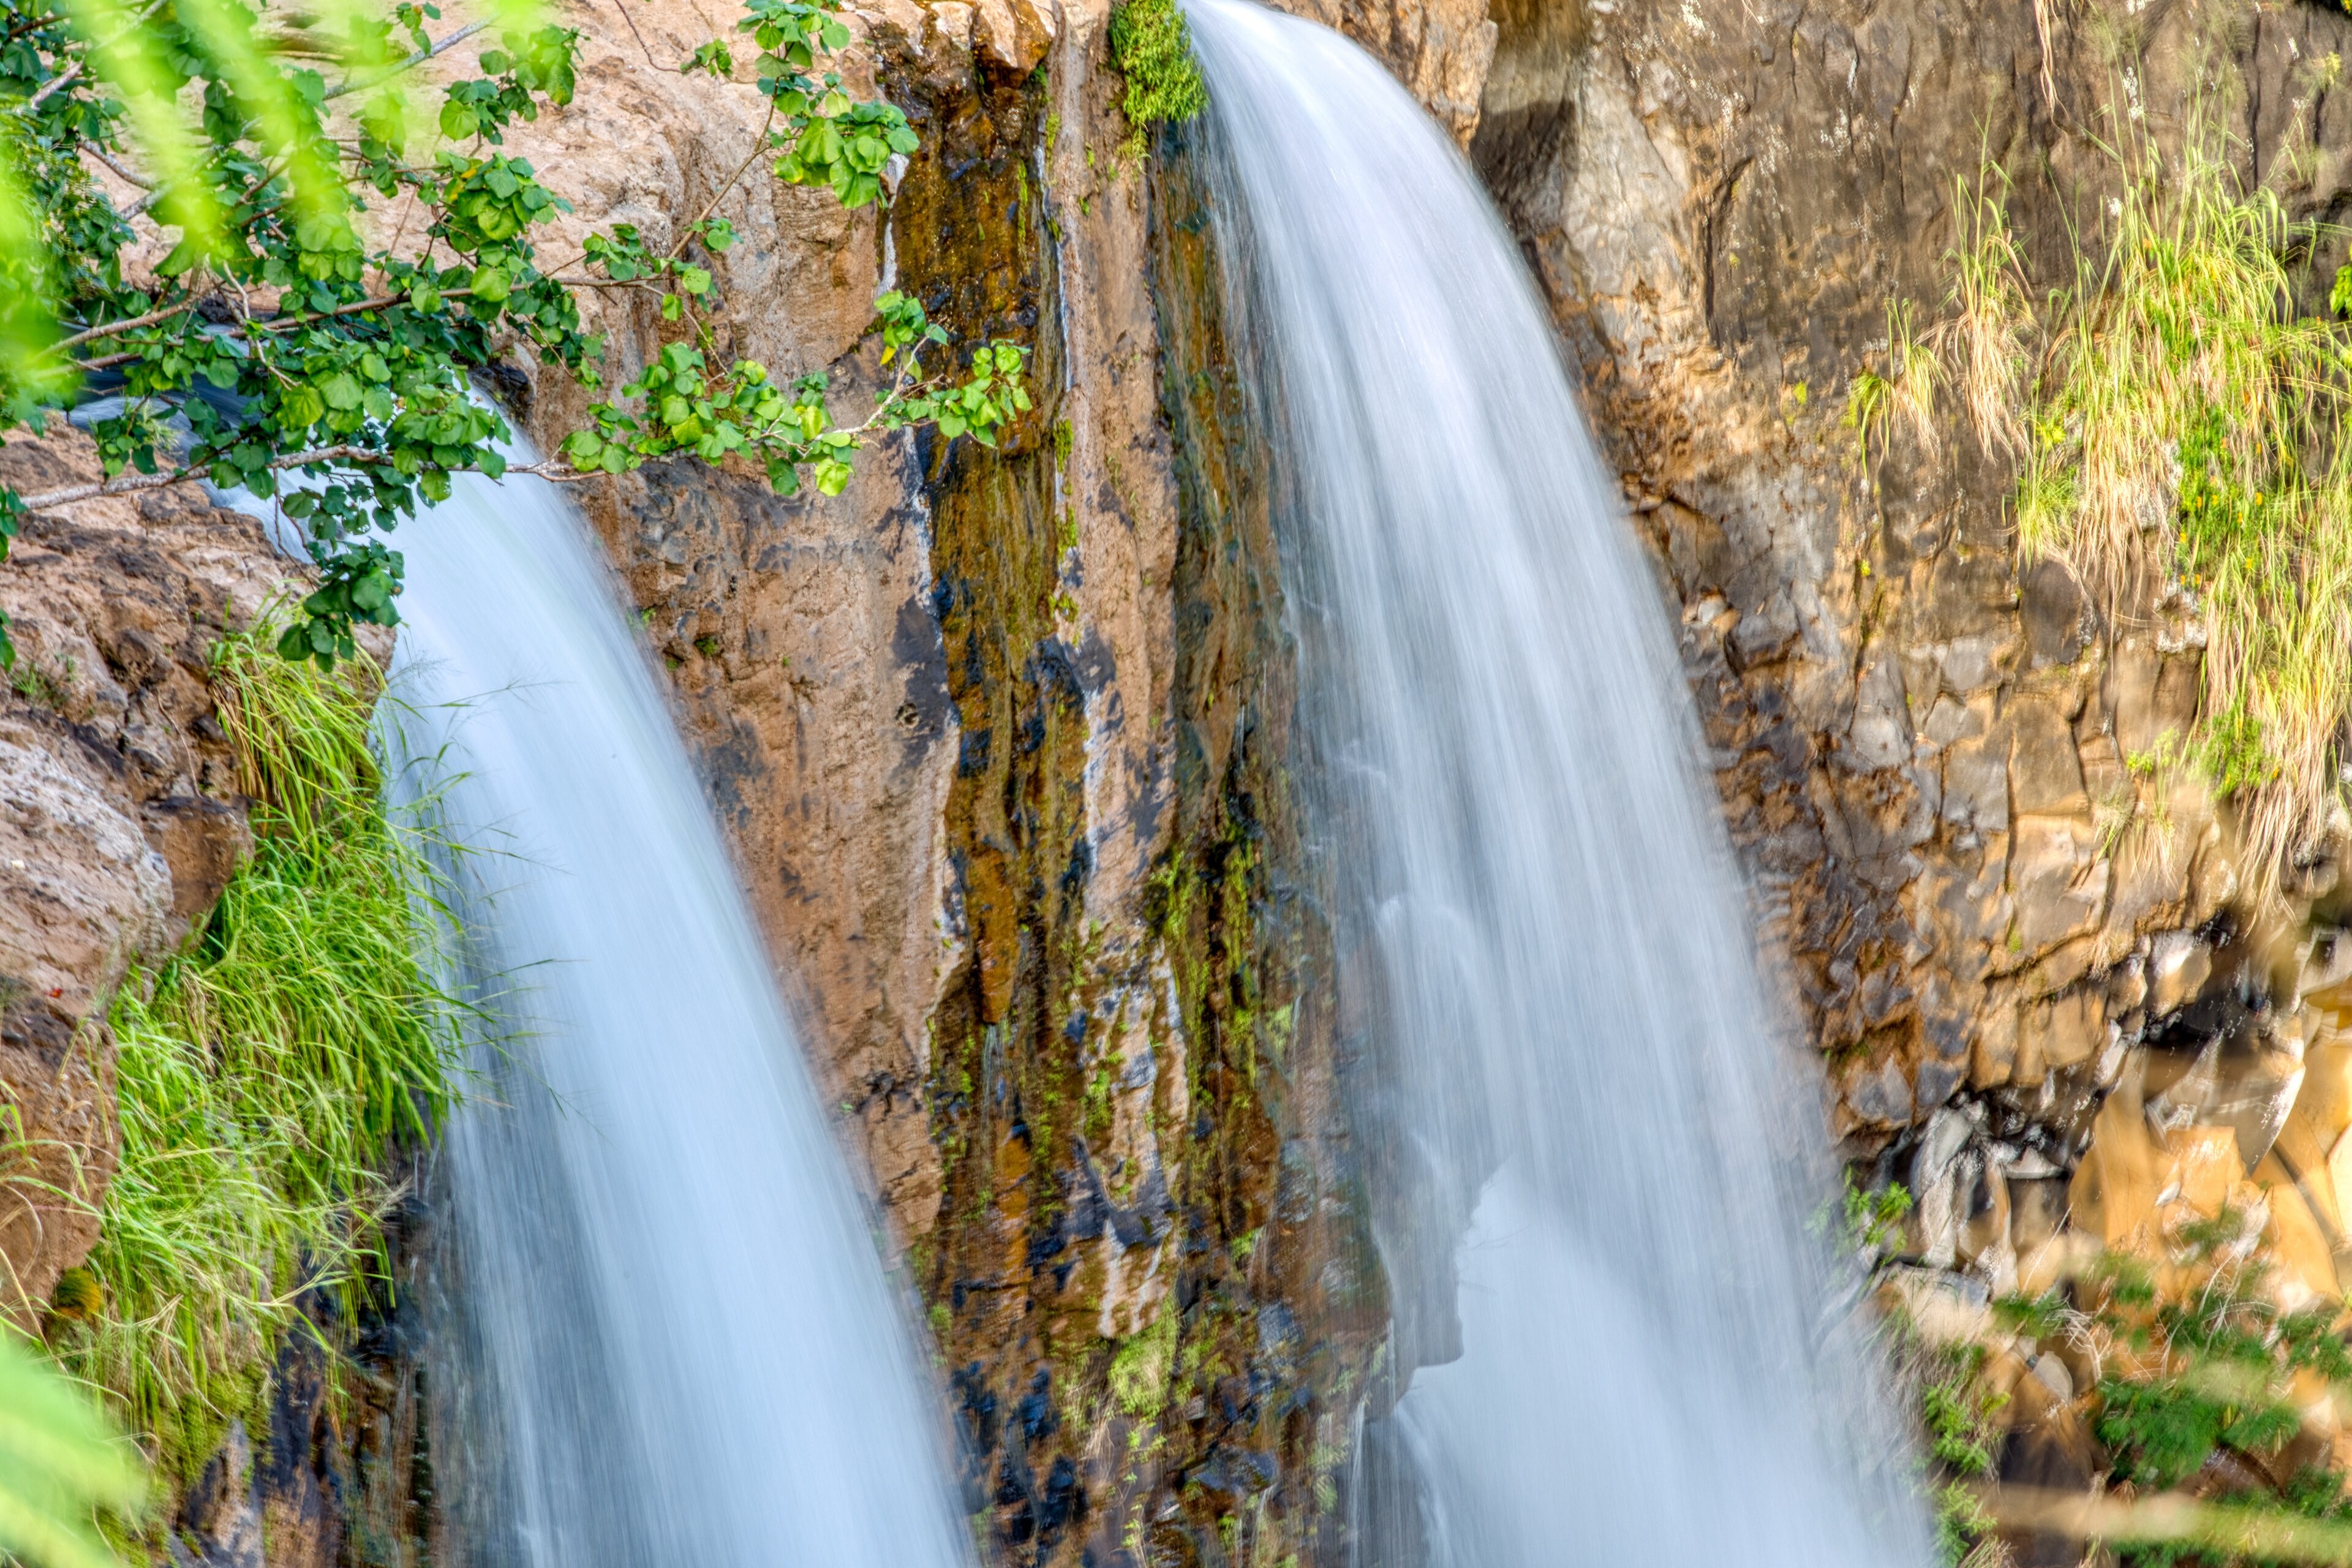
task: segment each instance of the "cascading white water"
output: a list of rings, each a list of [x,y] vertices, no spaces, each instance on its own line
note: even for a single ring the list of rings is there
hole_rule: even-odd
[[[1228,283],[1229,340],[1254,347],[1281,487],[1285,594],[1298,647],[1303,772],[1340,945],[1341,984],[1370,1023],[1353,1103],[1363,1121],[1409,1389],[1391,1420],[1414,1480],[1403,1535],[1371,1528],[1370,1556],[1470,1568],[1586,1563],[1880,1568],[1929,1560],[1897,1441],[1878,1430],[1863,1353],[1822,1324],[1822,1261],[1805,1230],[1823,1133],[1779,1049],[1659,594],[1588,442],[1543,310],[1502,226],[1454,146],[1373,60],[1334,33],[1239,0],[1186,0],[1212,109],[1194,136]]]
[[[740,1568],[769,1563],[929,1568],[970,1561],[935,1405],[709,813],[609,578],[569,506],[541,480],[459,478],[454,497],[401,533],[408,567],[391,740],[400,778],[474,851],[456,868],[454,893],[467,928],[468,963],[506,1036],[446,1131],[439,1189],[451,1208],[462,1356],[440,1386],[457,1405],[460,1560],[534,1568]]]

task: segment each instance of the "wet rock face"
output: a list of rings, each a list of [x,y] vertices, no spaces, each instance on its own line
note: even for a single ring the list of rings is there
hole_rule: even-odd
[[[1957,197],[1990,156],[2011,174],[2011,217],[2037,284],[2072,281],[2071,221],[2095,236],[2117,170],[2091,133],[2125,121],[2177,141],[2195,60],[2217,61],[2248,187],[2266,177],[2297,221],[2343,203],[2352,119],[2313,70],[2352,43],[2347,18],[2315,6],[2168,6],[2127,30],[2060,7],[1918,3],[1740,9],[1619,2],[1496,13],[1502,30],[1474,154],[1549,296],[1638,525],[1654,546],[1736,842],[1753,875],[1767,957],[1827,1063],[1834,1131],[1874,1180],[1904,1182],[1918,1200],[1906,1244],[1924,1266],[1890,1286],[1915,1321],[1966,1319],[1950,1335],[1994,1346],[1986,1386],[2013,1397],[2002,1477],[2074,1488],[2105,1469],[2074,1402],[2095,1369],[2008,1353],[1985,1310],[1991,1295],[2045,1290],[2106,1249],[2160,1261],[2189,1221],[2249,1215],[2281,1307],[2337,1300],[2347,1282],[2349,963],[2333,849],[2272,909],[2246,897],[2231,817],[2159,743],[2194,722],[2203,682],[2201,631],[2177,604],[2110,626],[2058,566],[2018,570],[2008,509],[2014,477],[1952,428],[1931,446],[1903,433],[1864,467],[1841,415],[1853,374],[1885,360],[1890,298],[1941,316]],[[2323,1412],[2302,1440],[2341,1465],[2352,1445]],[[2081,1543],[2019,1535],[2021,1561],[2074,1561]],[[2338,247],[2313,260],[2317,289],[2342,258]]]
[[[681,721],[803,1019],[823,1082],[929,1309],[961,1446],[965,1502],[992,1558],[1037,1563],[1328,1559],[1339,1550],[1349,1415],[1385,1318],[1377,1265],[1350,1192],[1332,1076],[1326,939],[1299,887],[1282,784],[1287,678],[1263,468],[1240,407],[1193,194],[1130,157],[1103,37],[1108,7],[1062,7],[1044,33],[1021,13],[941,5],[866,16],[878,79],[922,135],[880,231],[862,214],[835,235],[781,228],[766,196],[721,202],[750,249],[802,254],[777,275],[819,281],[814,317],[845,331],[800,335],[737,304],[738,331],[782,370],[826,369],[848,407],[877,373],[856,335],[886,274],[966,342],[1004,336],[1032,346],[1036,411],[996,447],[902,438],[871,447],[843,497],[776,499],[748,479],[674,466],[581,493],[677,694]],[[593,58],[643,93],[680,185],[629,217],[654,232],[709,198],[707,138],[738,133],[718,105],[742,89],[641,76],[635,46],[588,13]],[[1433,13],[1365,34],[1474,108],[1485,31]],[[600,165],[645,131],[608,132],[574,112],[543,132]],[[638,363],[658,342],[651,318],[613,317],[618,363]],[[544,437],[562,427],[545,390],[531,413]],[[601,222],[602,174],[580,199],[583,220]],[[692,44],[675,17],[654,50]]]
[[[2116,170],[2087,133],[2137,101],[2160,135],[2176,135],[2198,39],[2217,39],[2242,93],[2234,129],[2263,168],[2289,138],[2318,149],[2284,192],[2291,212],[2315,213],[2339,199],[2352,118],[2307,83],[2307,62],[2352,43],[2347,19],[2302,5],[2225,17],[2215,6],[2173,7],[2122,46],[2136,55],[2111,69],[2112,38],[2040,8],[1918,5],[1753,14],[1637,4],[1507,13],[1475,157],[1527,248],[1585,378],[1593,419],[1664,569],[1736,839],[1754,874],[1773,959],[1837,1071],[1839,1131],[1872,1148],[1968,1089],[2024,1100],[2104,1052],[2115,1014],[2093,1004],[2238,899],[2233,839],[2199,786],[2133,763],[2196,717],[2202,637],[2179,614],[2111,631],[2057,565],[2018,573],[2005,507],[2011,477],[1954,432],[1932,452],[1906,437],[1864,473],[1842,416],[1847,383],[1885,345],[1889,299],[1940,311],[1957,192],[1990,156],[2013,174],[2012,219],[2038,277],[2072,269],[2068,215],[2096,212]],[[2262,994],[2292,1012],[2301,982],[2256,964]]]
[[[212,904],[249,846],[243,809],[207,680],[212,639],[251,616],[284,576],[254,521],[211,507],[194,489],[173,488],[28,518],[0,583],[20,658],[0,698],[0,1314],[25,1329],[37,1327],[59,1272],[79,1262],[97,1238],[96,1207],[113,1168],[117,1141],[108,1006],[129,964],[169,952]],[[0,457],[6,480],[30,491],[97,476],[89,438],[66,431],[37,444],[12,443]]]

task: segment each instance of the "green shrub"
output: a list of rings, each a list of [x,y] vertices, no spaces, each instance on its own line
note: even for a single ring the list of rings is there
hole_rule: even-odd
[[[1209,101],[1205,84],[1192,54],[1188,25],[1173,0],[1129,0],[1113,10],[1108,33],[1114,61],[1127,82],[1122,109],[1132,131],[1130,150],[1139,152],[1143,137],[1153,125],[1192,120],[1205,110]]]
[[[2006,1298],[1994,1304],[1998,1321],[2032,1341],[2064,1339],[2086,1349],[2107,1370],[2097,1384],[2092,1422],[2117,1500],[2145,1500],[2162,1493],[2169,1508],[2126,1514],[2128,1530],[2111,1542],[2135,1568],[2347,1561],[2352,1508],[2340,1473],[2307,1467],[2282,1487],[2234,1492],[2189,1508],[2175,1489],[2224,1472],[2208,1468],[2217,1453],[2240,1455],[2239,1473],[2276,1474],[2275,1462],[2300,1428],[2296,1374],[2315,1373],[2342,1395],[2352,1391],[2352,1355],[2341,1335],[2342,1304],[2284,1312],[2260,1289],[2267,1266],[2260,1255],[2243,1256],[2250,1216],[2227,1209],[2178,1226],[2170,1235],[2164,1284],[2144,1260],[2107,1255],[2071,1288],[2076,1305],[2059,1289],[2039,1299]]]
[[[280,1336],[303,1323],[298,1298],[315,1288],[357,1294],[380,1272],[381,1220],[396,1194],[382,1173],[396,1144],[424,1138],[453,1097],[455,1005],[434,988],[425,961],[438,931],[414,837],[386,816],[367,742],[370,693],[357,679],[278,659],[267,632],[231,637],[218,651],[215,680],[254,808],[257,849],[182,955],[127,979],[110,1015],[117,1038],[121,1156],[100,1208],[101,1236],[88,1263],[98,1288],[94,1307],[54,1335],[65,1365],[106,1391],[165,1460],[192,1465],[205,1455],[220,1424],[256,1397]]]

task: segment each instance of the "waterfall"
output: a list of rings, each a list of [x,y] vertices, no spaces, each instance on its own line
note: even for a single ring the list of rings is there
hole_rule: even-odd
[[[1193,132],[1228,288],[1228,341],[1250,347],[1276,456],[1285,595],[1298,661],[1301,781],[1358,1033],[1350,1090],[1395,1301],[1395,1363],[1411,1378],[1364,1484],[1401,1476],[1369,1510],[1367,1559],[1478,1568],[1588,1562],[1875,1568],[1930,1559],[1898,1436],[1881,1430],[1860,1335],[1823,1321],[1826,1264],[1805,1223],[1827,1192],[1818,1102],[1780,1044],[1660,595],[1587,437],[1543,309],[1507,237],[1454,145],[1372,59],[1331,31],[1236,0],[1186,0],[1213,107]]]
[[[438,1386],[457,1436],[458,1560],[531,1568],[803,1563],[836,1568],[930,1568],[970,1560],[941,1430],[913,1344],[708,807],[608,575],[572,510],[544,482],[458,477],[453,497],[401,534],[408,581],[388,729],[397,777],[466,845],[449,889],[467,927],[467,964],[501,1041],[478,1051],[468,1100],[446,1129],[436,1189],[447,1199],[455,1324]]]

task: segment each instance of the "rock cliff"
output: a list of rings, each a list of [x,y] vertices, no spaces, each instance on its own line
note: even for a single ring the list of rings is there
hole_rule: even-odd
[[[512,136],[587,226],[635,223],[653,245],[714,210],[741,237],[715,257],[725,347],[786,374],[827,372],[845,409],[878,384],[869,302],[897,286],[966,342],[1003,335],[1034,346],[1038,408],[996,448],[897,437],[871,447],[842,496],[778,498],[749,473],[667,464],[576,489],[643,624],[859,1166],[930,1317],[971,1510],[992,1558],[1039,1563],[1342,1562],[1353,1418],[1384,1364],[1386,1301],[1333,1080],[1339,1011],[1287,804],[1287,676],[1262,437],[1246,417],[1183,164],[1131,152],[1098,2],[877,0],[856,10],[853,68],[902,106],[923,140],[884,207],[851,212],[758,169],[759,92],[674,68],[721,26],[691,0],[565,8],[585,37],[579,99]],[[1462,142],[1524,245],[1661,573],[1773,963],[1824,1061],[1829,1131],[1862,1171],[1915,1191],[1907,1290],[1954,1298],[2019,1368],[2042,1353],[1979,1322],[1989,1295],[2045,1287],[2100,1247],[2152,1247],[2183,1215],[2256,1209],[2290,1299],[2340,1297],[2352,1195],[2352,955],[2336,842],[2315,851],[2280,908],[2250,900],[2230,811],[2191,781],[2170,786],[2152,838],[2113,830],[2133,759],[2198,712],[2200,647],[2186,619],[2111,626],[2061,569],[2018,570],[2002,468],[1962,442],[1857,460],[1844,391],[1886,346],[1888,300],[1939,308],[1958,187],[2000,160],[2032,265],[2049,272],[2115,176],[2092,134],[2117,112],[2168,121],[2217,46],[2249,179],[2302,148],[2283,194],[2299,216],[2336,214],[2352,195],[2352,118],[2310,71],[2352,41],[2352,21],[2311,7],[2180,0],[2126,26],[2036,2],[1698,7],[1638,0],[1345,0],[1297,7],[1363,40]],[[0,720],[0,1088],[22,1135],[0,1231],[10,1316],[27,1324],[82,1251],[111,1144],[104,1003],[129,961],[169,947],[216,894],[243,841],[204,685],[206,631],[251,616],[283,576],[253,526],[174,490],[31,521],[0,588],[26,653]],[[497,387],[543,447],[578,421],[585,395],[520,356]],[[623,379],[664,341],[657,311],[609,293],[590,303]],[[232,1454],[188,1507],[222,1555],[255,1509]],[[2045,1423],[2079,1448],[2079,1402],[2019,1401],[2016,1424]],[[413,1381],[375,1420],[400,1456],[415,1451]],[[71,437],[5,455],[18,466],[87,462]],[[373,1517],[407,1519],[404,1489],[374,1482]]]
[[[1129,146],[1100,6],[1037,13],[945,5],[863,14],[873,68],[923,136],[881,224],[867,215],[792,227],[789,193],[732,192],[720,204],[746,240],[713,264],[739,314],[737,350],[855,391],[874,382],[864,307],[887,278],[965,340],[1006,335],[1034,345],[1039,409],[997,449],[908,440],[871,449],[845,495],[778,500],[753,479],[680,467],[583,489],[583,498],[655,643],[772,946],[813,1020],[830,1092],[930,1311],[964,1451],[966,1501],[1007,1561],[1217,1553],[1243,1517],[1259,1552],[1333,1553],[1351,1405],[1381,1329],[1377,1271],[1348,1183],[1311,920],[1283,883],[1280,595],[1262,507],[1185,524],[1232,475],[1203,472],[1199,439],[1245,443],[1214,322],[1213,260],[1157,213],[1153,174]],[[642,95],[644,122],[616,128],[580,107],[542,122],[541,165],[633,172],[577,189],[578,222],[635,221],[654,238],[706,203],[757,124],[752,89],[649,74],[644,59],[682,56],[701,37],[687,9],[638,13],[638,37],[591,29],[587,79]],[[1350,17],[1466,136],[1492,30],[1475,13]],[[610,317],[620,368],[657,345],[655,320]],[[572,413],[553,388],[530,406],[543,439]],[[793,284],[780,310],[750,310],[770,277]],[[1165,392],[1223,376],[1225,402]],[[1199,424],[1187,468],[1171,430]]]
[[[0,1151],[0,1313],[22,1328],[37,1328],[60,1271],[79,1262],[97,1237],[96,1210],[118,1148],[108,1006],[130,963],[170,952],[217,898],[248,844],[243,806],[209,688],[210,642],[226,626],[247,622],[285,579],[256,522],[213,508],[194,487],[173,487],[28,519],[0,581],[0,600],[16,628],[21,653],[0,707],[0,1104],[10,1112]],[[8,481],[34,490],[97,475],[95,446],[75,432],[0,453]]]
[[[2341,820],[2300,854],[2279,900],[2258,899],[2231,807],[2151,762],[2200,715],[2204,632],[2178,602],[2111,619],[2057,562],[2021,570],[2014,544],[2014,474],[1960,431],[1863,454],[1843,413],[1854,377],[1886,362],[1891,300],[1946,314],[1963,203],[1994,165],[2036,287],[2072,283],[2076,233],[2096,245],[2125,171],[2108,145],[2142,134],[2177,152],[2198,102],[2221,105],[2240,187],[2273,189],[2297,223],[2340,212],[2349,125],[2330,89],[2352,22],[2311,5],[2179,5],[2134,15],[2033,5],[1953,7],[1932,4],[1696,9],[1633,3],[1496,11],[1502,32],[1474,157],[1526,247],[1587,385],[1592,416],[1658,558],[1736,839],[1752,872],[1770,960],[1800,1003],[1832,1079],[1832,1116],[1846,1153],[1918,1196],[1907,1245],[1979,1313],[1969,1329],[2016,1375],[2038,1350],[1980,1316],[1987,1294],[2042,1292],[2107,1248],[2161,1260],[2191,1221],[2252,1215],[2282,1307],[2340,1302],[2345,1277],[2347,1008]],[[2041,1481],[2087,1481],[2080,1366],[2064,1399],[2017,1400],[2008,1457],[2072,1455]],[[2315,310],[2344,247],[2324,230],[2306,264]],[[2299,1441],[2339,1466],[2347,1449],[2323,1405]],[[2063,1542],[2026,1537],[2027,1560],[2074,1561]]]

